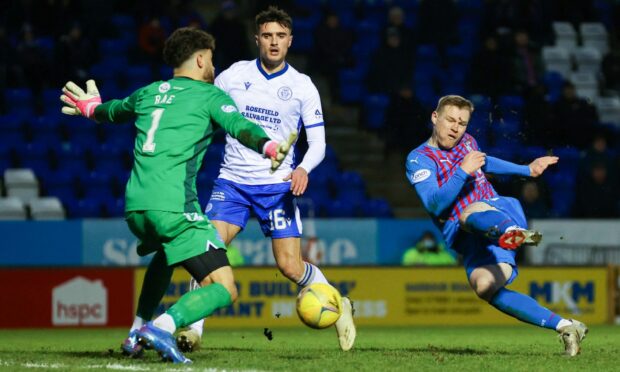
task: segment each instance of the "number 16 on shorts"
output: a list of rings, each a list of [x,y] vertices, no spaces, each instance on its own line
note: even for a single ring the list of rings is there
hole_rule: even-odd
[[[270,228],[272,231],[277,230],[283,230],[291,226],[292,219],[286,216],[284,209],[274,209],[269,212]]]

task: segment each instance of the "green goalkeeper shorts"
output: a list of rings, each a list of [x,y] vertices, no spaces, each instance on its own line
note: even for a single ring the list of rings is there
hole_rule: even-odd
[[[166,255],[168,265],[174,265],[212,249],[226,249],[216,229],[204,215],[196,213],[183,213],[149,210],[151,211],[130,211],[126,213],[126,220],[131,231],[137,236],[140,241],[137,248],[137,252],[141,257],[163,248]]]

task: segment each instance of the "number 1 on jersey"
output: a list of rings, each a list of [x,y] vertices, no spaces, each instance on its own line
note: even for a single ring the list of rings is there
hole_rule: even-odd
[[[143,152],[154,153],[155,151],[156,144],[154,141],[155,132],[157,131],[161,118],[165,109],[159,108],[154,110],[151,114],[152,120],[151,125],[147,133],[146,141],[144,143],[142,148]]]

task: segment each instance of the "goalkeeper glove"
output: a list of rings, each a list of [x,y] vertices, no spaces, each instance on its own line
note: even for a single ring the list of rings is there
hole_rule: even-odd
[[[291,133],[286,141],[279,143],[273,140],[269,141],[264,145],[263,150],[263,154],[267,157],[271,159],[271,173],[274,173],[277,169],[282,163],[288,154],[291,148],[292,144],[296,141],[297,137],[297,133]]]
[[[70,81],[66,83],[62,90],[64,94],[60,98],[65,105],[62,109],[62,113],[69,115],[81,115],[90,119],[93,119],[95,108],[102,103],[99,93],[94,80],[87,80],[86,85],[87,91],[85,92],[78,86],[74,83]]]

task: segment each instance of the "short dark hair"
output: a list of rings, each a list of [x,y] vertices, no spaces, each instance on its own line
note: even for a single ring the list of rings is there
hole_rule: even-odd
[[[175,69],[181,65],[197,51],[205,49],[215,50],[215,40],[213,36],[206,32],[195,28],[185,27],[176,30],[169,36],[164,45],[163,54],[164,62]]]
[[[274,6],[270,6],[268,9],[257,14],[255,18],[255,28],[257,35],[261,25],[271,22],[276,22],[283,27],[287,28],[292,32],[292,26],[293,22],[291,17],[284,11]]]

